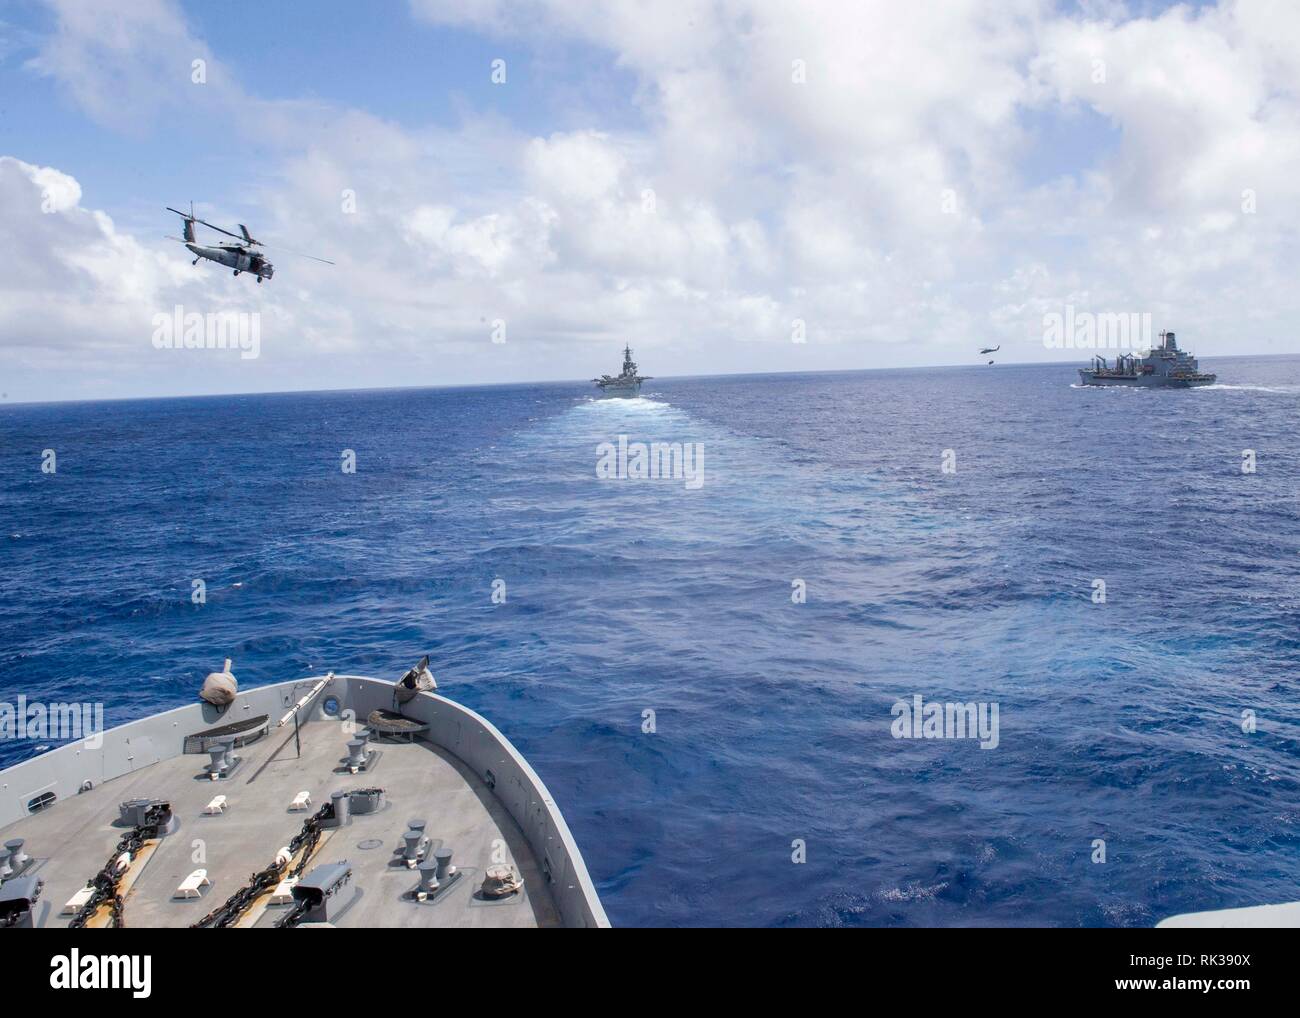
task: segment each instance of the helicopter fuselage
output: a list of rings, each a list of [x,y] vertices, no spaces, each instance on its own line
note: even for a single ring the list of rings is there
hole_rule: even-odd
[[[186,242],[185,247],[198,257],[232,268],[235,274],[246,272],[256,275],[259,280],[272,277],[274,273],[274,266],[259,255],[250,253],[243,248],[211,247]]]
[[[233,269],[235,277],[244,272],[254,275],[259,283],[274,276],[274,267],[260,251],[261,242],[253,238],[244,224],[239,224],[239,234],[195,217],[192,202],[189,213],[167,206],[166,210],[180,216],[182,220],[182,236],[178,238],[168,238],[180,241],[195,257],[192,263],[196,265],[201,258]],[[197,243],[196,228],[200,224],[208,229],[232,238],[235,243],[225,242],[215,245],[202,245]],[[299,252],[287,252],[332,265],[332,261]]]

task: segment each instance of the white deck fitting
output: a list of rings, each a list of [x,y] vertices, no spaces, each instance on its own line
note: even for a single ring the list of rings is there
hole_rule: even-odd
[[[294,877],[287,877],[276,886],[271,896],[269,904],[274,905],[284,905],[292,903],[292,889],[298,882],[298,878]]]
[[[174,898],[183,899],[201,898],[202,888],[211,886],[211,882],[208,878],[206,869],[197,869],[184,879],[177,888],[173,895]]]
[[[61,915],[71,916],[77,914],[80,910],[90,899],[93,893],[93,888],[86,886],[72,895],[64,906]]]
[[[219,815],[223,813],[227,807],[227,797],[224,795],[217,795],[205,806],[203,811],[205,815]]]

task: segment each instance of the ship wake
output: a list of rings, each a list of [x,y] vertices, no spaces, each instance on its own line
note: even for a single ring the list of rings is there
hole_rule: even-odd
[[[1263,392],[1277,394],[1295,394],[1300,393],[1300,385],[1267,386],[1263,385],[1241,384],[1229,384],[1218,383],[1210,385],[1199,387],[1199,391],[1213,391],[1217,390],[1230,391],[1242,391]]]

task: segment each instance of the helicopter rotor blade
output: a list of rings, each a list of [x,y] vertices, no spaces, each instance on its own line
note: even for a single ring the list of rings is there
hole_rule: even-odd
[[[245,238],[232,232],[216,226],[204,220],[198,218],[191,213],[186,213],[167,206],[166,210],[181,216],[188,221],[198,223],[218,232],[226,235],[243,242]]]
[[[268,249],[300,257],[304,257],[331,265],[336,265],[333,261],[278,246],[274,246]]]
[[[243,242],[244,238],[237,234],[219,227],[200,219],[193,220],[211,229],[240,241]]]

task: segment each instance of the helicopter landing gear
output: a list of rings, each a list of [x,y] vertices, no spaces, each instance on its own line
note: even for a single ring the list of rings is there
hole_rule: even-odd
[[[257,278],[257,283],[260,284],[263,282],[263,277],[259,275]]]
[[[236,269],[235,269],[233,273],[233,275],[237,277],[240,273],[240,270]]]
[[[197,257],[192,261],[192,265],[197,265],[199,258]]]

